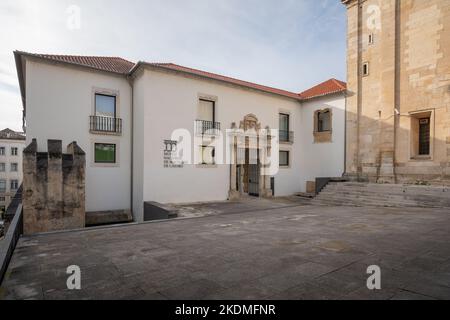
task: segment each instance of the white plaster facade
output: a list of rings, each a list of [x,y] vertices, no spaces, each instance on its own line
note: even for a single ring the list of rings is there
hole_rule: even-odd
[[[25,140],[19,139],[7,138],[3,139],[0,135],[0,221],[1,219],[1,215],[8,207],[17,190],[15,187],[21,185],[23,177],[22,162],[22,153],[25,146]],[[17,152],[12,153],[14,148]]]
[[[18,55],[22,62],[18,69],[24,79],[23,95],[26,101],[27,145],[34,138],[38,140],[39,151],[46,151],[46,139],[62,139],[64,147],[75,140],[86,153],[86,211],[132,210],[135,221],[143,221],[143,205],[145,201],[154,201],[162,203],[183,203],[209,201],[223,201],[229,198],[232,166],[225,164],[202,166],[188,163],[181,168],[164,168],[164,140],[170,140],[174,130],[186,129],[195,137],[194,124],[198,116],[199,99],[206,98],[215,102],[215,121],[220,123],[222,131],[240,123],[249,114],[255,115],[262,128],[279,129],[279,113],[289,114],[290,128],[294,135],[293,143],[280,144],[280,150],[290,151],[289,166],[281,168],[275,176],[274,196],[286,196],[306,191],[306,181],[313,181],[317,177],[335,177],[344,174],[345,118],[345,93],[326,95],[302,102],[300,98],[271,93],[181,72],[160,69],[147,64],[138,65],[126,75],[110,73],[65,63],[54,63],[45,59]],[[89,117],[93,115],[94,96],[97,91],[117,95],[117,117],[122,119],[122,133],[118,135],[95,134],[89,131]],[[333,133],[331,142],[314,144],[314,112],[325,107],[333,109]],[[94,162],[94,144],[103,142],[117,144],[117,157],[115,165],[105,166]]]

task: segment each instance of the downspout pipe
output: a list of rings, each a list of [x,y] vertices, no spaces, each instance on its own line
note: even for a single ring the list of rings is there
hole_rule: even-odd
[[[133,201],[134,193],[134,82],[132,76],[128,76],[127,79],[130,86],[131,92],[131,104],[130,115],[131,119],[130,124],[130,162],[131,160],[130,169],[130,208],[133,218],[133,219],[136,223],[136,219],[134,213]]]

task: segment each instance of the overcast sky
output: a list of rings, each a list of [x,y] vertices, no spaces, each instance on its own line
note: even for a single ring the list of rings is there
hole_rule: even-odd
[[[21,104],[17,76],[13,56],[13,49],[37,53],[114,56],[120,56],[135,62],[141,60],[152,62],[170,62],[238,78],[295,92],[299,92],[332,77],[345,80],[346,16],[345,8],[339,0],[110,0],[0,0],[0,129],[7,127],[17,130],[21,129]],[[78,25],[77,7],[81,11]]]

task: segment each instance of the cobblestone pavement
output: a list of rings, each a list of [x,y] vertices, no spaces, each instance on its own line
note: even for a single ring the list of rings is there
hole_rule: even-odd
[[[214,215],[198,218],[46,235],[22,238],[16,250],[0,291],[0,299],[258,299],[450,299],[450,213],[443,209],[424,209],[323,207],[307,205],[271,207],[269,201],[266,207],[260,203],[257,210],[233,210],[233,205],[225,204],[233,214]],[[77,264],[81,268],[82,290],[68,291],[66,267]],[[367,289],[367,268],[371,265],[381,266],[381,290],[371,291]],[[211,204],[216,211],[218,204]]]

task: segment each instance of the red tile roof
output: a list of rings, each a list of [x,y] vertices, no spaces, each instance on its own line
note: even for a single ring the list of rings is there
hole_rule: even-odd
[[[41,54],[36,54],[17,51],[15,53],[17,57],[21,55],[40,58],[59,62],[72,64],[91,68],[104,71],[127,75],[131,74],[141,65],[147,65],[157,68],[180,72],[233,84],[265,92],[279,95],[299,100],[313,98],[344,91],[346,90],[346,83],[333,79],[327,81],[299,94],[292,92],[237,79],[196,69],[186,67],[170,63],[152,63],[140,62],[136,64],[122,58],[118,57],[83,56],[65,55]]]
[[[335,93],[343,92],[347,90],[347,84],[344,82],[334,79],[330,79],[299,94],[304,99],[310,99]]]
[[[254,89],[266,92],[284,96],[296,99],[301,99],[299,94],[280,89],[275,88],[262,85],[225,76],[212,73],[196,69],[186,67],[178,65],[171,63],[145,63],[148,65],[169,70],[187,73],[203,77],[221,81]]]
[[[58,62],[62,62],[67,63],[84,66],[96,69],[116,73],[127,75],[136,63],[131,62],[119,57],[112,57],[90,56],[59,55],[46,54],[42,54],[22,53],[25,55],[51,60]]]

